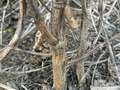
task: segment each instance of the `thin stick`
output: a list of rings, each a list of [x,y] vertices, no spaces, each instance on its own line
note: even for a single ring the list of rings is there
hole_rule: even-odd
[[[93,49],[88,51],[87,53],[82,56],[80,57],[82,58],[78,58],[73,61],[69,61],[68,64],[68,65],[76,63],[87,57],[98,49],[101,45],[97,45],[97,46],[93,48]],[[111,38],[110,41],[111,41],[119,37],[120,35],[120,33],[116,35]],[[107,43],[105,42],[104,42],[103,45]],[[117,57],[119,55],[118,53]]]
[[[98,63],[99,63],[101,58],[102,58],[105,53],[104,51],[99,57],[95,65],[93,72],[92,80],[91,81],[93,86],[95,74],[97,67]]]
[[[51,53],[39,53],[32,51],[25,50],[15,47],[14,50],[26,53],[36,55],[44,56],[48,57],[52,55]]]
[[[35,72],[42,71],[42,70],[50,67],[52,65],[47,65],[49,66],[45,66],[41,68],[33,69],[26,71],[15,71],[17,72],[13,71],[15,72],[7,71],[2,71],[4,70],[0,71],[0,73],[13,74],[27,74]]]
[[[104,14],[104,16],[109,16],[111,13],[116,4],[118,0],[115,0],[110,9],[108,13]]]
[[[6,90],[17,90],[13,88],[11,88],[11,87],[4,84],[0,83],[0,87]]]
[[[3,60],[8,53],[13,49],[19,39],[19,38],[21,34],[23,21],[23,14],[24,16],[23,9],[23,4],[24,0],[19,0],[20,8],[20,14],[18,22],[16,31],[12,39],[9,43],[7,47],[4,49],[0,51],[0,60]]]
[[[5,7],[4,7],[2,19],[1,21],[2,21],[1,26],[0,30],[1,28],[0,35],[0,43],[2,46],[2,42],[3,32],[4,22],[5,18],[6,10],[9,4],[9,0],[7,0],[7,3]]]

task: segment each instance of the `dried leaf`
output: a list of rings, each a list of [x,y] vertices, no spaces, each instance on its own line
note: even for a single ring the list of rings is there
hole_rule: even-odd
[[[64,9],[63,15],[64,13],[66,23],[67,23],[70,28],[74,29],[79,27],[78,22],[79,21],[75,20],[74,16],[73,16],[71,8],[69,5],[66,5],[66,7]]]

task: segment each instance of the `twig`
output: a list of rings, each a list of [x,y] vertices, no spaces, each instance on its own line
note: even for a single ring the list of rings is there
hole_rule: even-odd
[[[71,0],[78,6],[79,6],[80,9],[81,7],[80,2],[77,0]]]
[[[96,29],[94,18],[93,20],[92,8],[90,8],[90,15],[93,26],[95,30],[96,34],[98,33],[97,28]]]
[[[93,84],[95,75],[96,69],[98,64],[97,63],[99,63],[101,58],[102,58],[105,53],[104,51],[98,58],[98,59],[95,65],[93,72],[92,80],[91,81],[93,86]]]
[[[35,25],[34,25],[31,23],[30,23],[25,31],[23,32],[21,37],[20,38],[21,40],[31,32],[35,29]]]
[[[26,86],[25,88],[25,85],[22,84],[21,86],[24,90],[28,90]]]
[[[109,41],[107,34],[104,28],[105,38],[106,36],[106,42],[108,46],[109,51],[112,62],[115,67],[117,76],[120,83],[120,76],[118,68],[116,64],[114,53],[113,54],[112,48]]]
[[[105,62],[109,60],[106,60],[108,59],[100,61],[101,57],[106,53],[104,51],[103,54],[101,54],[96,62],[90,65],[83,77],[81,78],[80,82],[82,82],[89,73],[91,69],[91,68],[93,65],[97,66],[97,65]],[[96,69],[95,67],[94,70]]]
[[[101,25],[101,29],[103,29],[105,35],[106,41],[110,55],[111,59],[112,62],[115,67],[116,73],[119,81],[120,83],[120,76],[117,65],[116,64],[115,58],[112,48],[111,44],[110,44],[108,36],[106,31],[103,25],[103,3],[100,3],[102,4],[100,10],[99,8],[100,12],[99,10],[100,16],[100,20],[102,27]],[[116,1],[117,3],[117,0],[115,0],[114,4],[113,4],[114,6]],[[101,1],[101,0],[100,0],[100,1]],[[103,2],[103,0],[102,1]]]
[[[99,62],[92,63],[89,67],[84,75],[81,79],[80,82],[82,82],[89,73],[91,68],[93,65],[97,65],[108,61],[110,58],[109,56],[107,59],[99,61]],[[114,55],[116,56],[120,55],[120,54],[116,54],[118,55]],[[68,67],[69,67],[69,65],[65,66]]]
[[[46,4],[44,5],[48,6],[52,1],[53,0],[48,0]],[[41,14],[45,9],[45,7],[42,7],[42,9],[40,11]]]
[[[50,45],[55,46],[58,42],[58,40],[49,32],[47,27],[44,21],[43,20],[42,21],[41,14],[36,6],[34,5],[33,0],[30,0],[29,2],[31,10],[33,10],[33,11],[35,22],[36,29],[40,31],[42,35]]]
[[[5,7],[4,7],[2,20],[1,26],[0,30],[1,28],[0,35],[0,43],[2,46],[2,42],[3,32],[3,27],[5,18],[6,10],[9,4],[9,0],[7,0],[7,3]]]
[[[45,66],[41,68],[33,69],[26,71],[15,71],[17,72],[13,71],[15,72],[7,71],[2,71],[4,70],[0,71],[0,73],[13,74],[27,74],[35,72],[42,71],[42,70],[50,67],[52,65],[47,65],[49,66]]]
[[[20,8],[20,14],[18,22],[16,31],[12,39],[9,43],[8,45],[4,50],[0,51],[0,60],[4,59],[7,54],[13,49],[19,39],[19,36],[20,38],[22,28],[23,18],[24,13],[23,12],[23,4],[24,0],[19,0]]]
[[[99,22],[97,30],[99,31],[97,36],[93,43],[94,46],[97,42],[99,40],[97,39],[101,36],[102,30],[103,32],[101,25],[102,27],[102,24],[101,19],[102,21],[101,16],[103,16],[103,0],[99,0],[98,10],[99,14]]]
[[[51,13],[52,13],[50,9],[49,9],[47,5],[46,7],[46,3],[45,5],[42,0],[37,0],[39,1],[40,1],[40,2],[46,9],[48,11]]]
[[[16,9],[12,11],[6,15],[5,16],[6,19],[8,17],[16,11],[20,9],[18,8],[16,8]],[[1,19],[0,19],[1,22],[3,20]]]
[[[21,52],[30,54],[35,55],[42,56],[49,57],[53,54],[49,53],[39,53],[41,52],[38,53],[33,51],[25,50],[21,49],[17,47],[15,47],[11,49]],[[5,47],[5,48],[4,47],[1,51],[6,49],[7,46],[8,47],[7,45],[6,47],[4,46],[6,45],[1,45]]]
[[[98,49],[101,45],[99,45],[95,46],[92,50],[90,50],[85,54],[82,56],[80,57],[82,58],[78,58],[73,61],[69,61],[68,64],[69,66],[69,64],[73,64],[78,62],[87,57]],[[120,34],[120,33],[118,34],[117,34],[110,39],[110,41],[115,40],[113,39],[119,38]],[[103,45],[107,43],[105,42],[104,42]],[[117,57],[119,55],[118,53]],[[76,50],[76,52],[77,52],[77,51]]]
[[[10,87],[4,84],[0,83],[0,87],[6,90],[17,90],[15,89]]]
[[[26,53],[36,55],[45,56],[49,57],[53,54],[49,53],[39,53],[32,51],[25,50],[15,47],[14,50],[15,50]]]
[[[109,16],[111,13],[116,4],[118,0],[115,0],[110,9],[108,13],[107,11],[106,15],[105,13],[104,16]]]

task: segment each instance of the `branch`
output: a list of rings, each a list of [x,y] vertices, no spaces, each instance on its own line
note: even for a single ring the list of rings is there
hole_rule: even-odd
[[[2,50],[0,52],[0,60],[4,59],[7,54],[12,50],[18,41],[21,34],[22,27],[23,19],[23,13],[24,15],[23,11],[23,7],[24,9],[23,4],[24,0],[19,0],[20,8],[19,14],[20,12],[20,14],[17,26],[17,29],[12,39],[9,43],[8,46],[7,46]]]
[[[44,37],[50,45],[55,46],[58,44],[58,40],[47,30],[47,27],[43,21],[38,21],[40,20],[36,21],[35,20],[35,24],[37,29],[38,30],[42,33],[42,37],[43,35]]]
[[[58,44],[58,40],[49,32],[46,25],[42,20],[41,16],[38,9],[34,4],[33,0],[30,0],[29,2],[31,10],[32,12],[33,10],[32,14],[33,13],[35,21],[35,25],[37,29],[38,30],[42,33],[42,37],[47,40],[48,43],[53,46],[57,46],[55,45]]]

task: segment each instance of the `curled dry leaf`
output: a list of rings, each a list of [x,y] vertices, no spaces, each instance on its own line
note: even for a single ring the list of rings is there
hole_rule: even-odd
[[[41,38],[42,38],[42,35],[40,31],[37,31],[37,33],[35,34],[35,43],[33,47],[33,50],[37,49],[37,47],[39,47],[39,45],[41,46],[40,44],[41,44]],[[40,44],[39,44],[40,43]]]
[[[33,48],[34,51],[37,51],[45,53],[49,53],[50,51],[49,50],[49,46],[47,42],[46,43],[47,39],[46,41],[44,34],[43,36],[42,33],[39,31],[38,30],[35,36],[35,42]]]
[[[72,13],[71,7],[68,5],[66,5],[64,9],[63,15],[65,16],[65,20],[67,24],[70,28],[74,29],[79,27],[78,22],[74,17]]]

